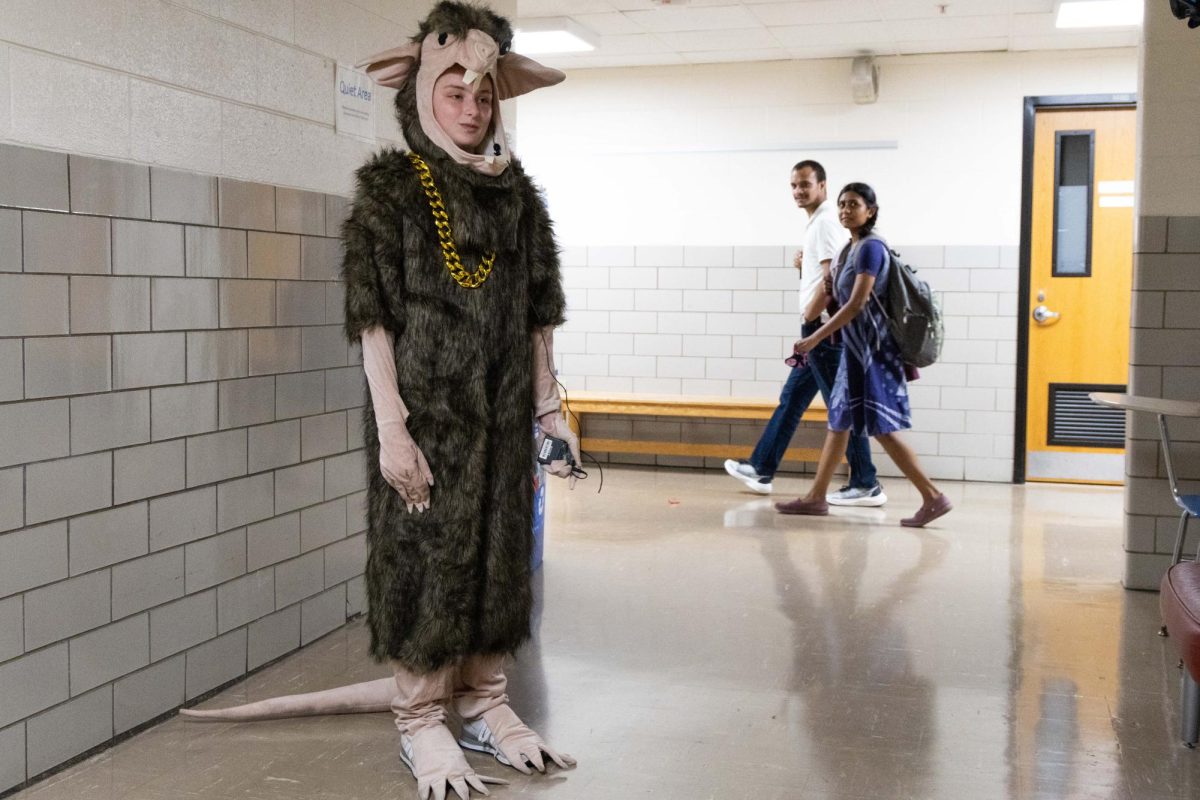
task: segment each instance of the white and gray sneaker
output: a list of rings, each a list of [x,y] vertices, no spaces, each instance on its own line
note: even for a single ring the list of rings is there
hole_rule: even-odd
[[[724,468],[729,475],[740,480],[753,491],[760,494],[770,494],[772,490],[772,478],[759,475],[755,469],[748,461],[729,459],[724,462]]]
[[[839,490],[826,495],[826,502],[831,505],[841,506],[878,507],[884,505],[887,501],[887,497],[882,488],[881,484],[877,483],[874,487],[868,489],[852,487],[848,485],[844,486]]]

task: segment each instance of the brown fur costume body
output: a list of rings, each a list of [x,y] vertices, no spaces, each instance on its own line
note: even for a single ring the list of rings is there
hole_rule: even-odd
[[[430,142],[418,122],[414,81],[409,80],[396,96],[396,110],[409,148],[426,160],[443,198],[463,264],[472,272],[486,252],[496,250],[495,270],[479,289],[459,287],[445,266],[429,203],[410,161],[402,151],[385,150],[361,168],[351,214],[343,229],[347,335],[355,341],[366,328],[382,324],[394,334],[398,391],[410,411],[407,428],[426,457],[434,477],[430,511],[412,514],[381,474],[376,426],[369,397],[363,418],[368,474],[369,555],[366,572],[372,654],[378,659],[393,659],[414,672],[428,672],[471,654],[511,653],[529,636],[532,503],[532,333],[535,328],[562,324],[565,306],[555,242],[543,199],[515,159],[501,175],[487,176],[459,164]],[[508,22],[483,8],[443,3],[423,26],[418,39],[431,30],[458,33],[474,27],[490,33],[498,43],[512,40]]]

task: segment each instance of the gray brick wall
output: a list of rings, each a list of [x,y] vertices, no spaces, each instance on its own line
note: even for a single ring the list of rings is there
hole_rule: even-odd
[[[1200,351],[1195,347],[1200,320],[1196,310],[1200,295],[1200,217],[1141,216],[1135,241],[1132,332],[1129,384],[1132,393],[1151,397],[1195,401],[1200,395]],[[1132,414],[1127,430],[1125,550],[1126,554],[1125,585],[1130,588],[1156,590],[1170,560],[1178,529],[1180,510],[1171,498],[1156,419],[1150,414]],[[1173,462],[1184,493],[1200,493],[1200,420],[1170,419],[1169,424],[1173,447]],[[1200,543],[1200,522],[1192,520],[1185,545],[1186,557],[1195,554]]]
[[[347,205],[341,197],[0,144],[0,337],[0,794],[334,628],[363,607],[361,574],[365,560],[361,439],[357,429],[362,399],[360,355],[340,337],[342,291],[337,281],[338,230]]]

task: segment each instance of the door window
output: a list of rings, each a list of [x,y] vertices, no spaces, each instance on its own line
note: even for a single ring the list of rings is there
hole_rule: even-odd
[[[1057,134],[1056,149],[1054,245],[1053,250],[1053,276],[1058,277],[1089,277],[1091,272],[1093,145],[1094,131],[1064,131]]]

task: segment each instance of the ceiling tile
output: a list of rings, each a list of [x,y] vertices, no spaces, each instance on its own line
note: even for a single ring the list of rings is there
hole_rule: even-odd
[[[1013,9],[1014,13],[1049,13],[1054,11],[1056,4],[1056,0],[1014,0]]]
[[[1137,29],[1063,32],[1053,27],[1054,0],[690,0],[685,4],[662,6],[650,0],[518,0],[519,17],[569,16],[601,37],[598,51],[542,58],[546,63],[571,67],[751,60],[837,58],[868,52],[882,55],[1031,49],[1042,50],[1137,46]],[[361,0],[365,3],[381,3],[385,0]]]
[[[896,41],[927,41],[940,40],[951,42],[963,39],[983,38],[1009,34],[1011,15],[1001,16],[991,16],[947,17],[933,18],[925,20],[905,20],[888,23],[887,30]]]
[[[1045,50],[1123,47],[1137,47],[1141,32],[1136,29],[1115,31],[1061,32],[1053,35],[1041,36],[1012,36],[1011,50]]]
[[[905,55],[914,54],[939,53],[974,52],[1004,51],[1008,49],[1009,41],[1008,35],[995,37],[974,39],[943,39],[908,41],[900,42],[897,46],[900,53]]]
[[[571,14],[574,20],[590,30],[602,36],[623,35],[645,33],[645,30],[633,22],[625,15],[619,12],[609,12],[601,14]]]
[[[653,0],[611,0],[614,8],[621,11],[648,10],[661,9],[661,5]],[[692,8],[704,7],[739,5],[738,0],[685,0],[686,5]],[[667,10],[678,11],[683,9],[685,5],[674,5]]]
[[[1051,13],[1023,13],[1013,15],[1012,35],[1016,36],[1037,35],[1055,35],[1058,31],[1055,24],[1055,15]]]
[[[898,54],[893,43],[888,42],[864,42],[860,44],[847,44],[830,46],[818,44],[810,47],[787,47],[792,58],[802,60],[852,58],[865,54],[886,56]]]
[[[808,2],[799,2],[759,4],[747,6],[750,13],[764,25],[776,26],[807,25],[825,23],[847,23],[879,20],[880,16],[872,0],[808,0]]]
[[[804,42],[814,46],[827,46],[856,45],[869,42],[889,42],[894,40],[889,25],[881,22],[865,22],[852,25],[824,24],[816,25],[771,27],[770,31],[782,42]]]
[[[790,60],[791,56],[787,50],[782,48],[764,49],[689,52],[684,54],[685,59],[691,64],[734,62],[769,61],[777,61]]]
[[[602,54],[543,56],[539,60],[548,66],[561,69],[605,68],[635,66],[681,65],[687,63],[681,54],[672,53],[614,54],[610,55]]]
[[[612,12],[616,10],[611,2],[604,0],[517,0],[517,19],[528,17],[555,16],[564,16],[585,13],[597,13]]]
[[[709,31],[691,31],[676,33],[661,33],[657,35],[666,45],[682,53],[723,50],[733,50],[763,48],[773,49],[779,47],[780,43],[764,28],[752,29]]]
[[[941,0],[937,2],[933,0],[875,0],[880,12],[885,19],[932,19],[952,17],[1006,14],[1011,11],[1013,0]],[[940,10],[944,5],[945,11]]]
[[[602,37],[600,47],[593,53],[599,55],[607,55],[670,52],[673,48],[654,35],[648,34],[636,34],[625,36],[610,36]]]
[[[630,11],[625,14],[629,19],[647,31],[656,32],[672,32],[718,30],[761,27],[761,25],[745,7],[738,5],[725,5],[713,7],[696,7],[690,6],[659,8],[646,11]]]

